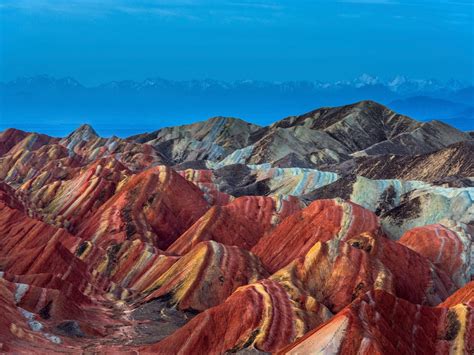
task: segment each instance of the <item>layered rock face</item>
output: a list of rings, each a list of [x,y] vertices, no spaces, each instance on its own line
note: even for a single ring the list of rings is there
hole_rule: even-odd
[[[369,100],[341,107],[320,109],[261,127],[236,119],[219,117],[190,125],[168,128],[127,138],[103,138],[87,124],[62,139],[11,129],[0,134],[0,353],[76,353],[80,352],[186,354],[263,353],[326,354],[472,354],[474,350],[474,247],[474,169],[472,136],[436,121],[420,123]]]
[[[473,329],[474,325],[472,295],[470,303],[459,303],[451,306],[442,304],[437,307],[427,307],[416,305],[382,291],[371,291],[358,299],[320,327],[310,332],[293,344],[281,350],[281,354],[333,353],[386,354],[393,353],[416,354],[422,353],[431,354],[444,354],[451,353],[470,354],[474,349]]]
[[[119,190],[90,217],[78,227],[78,235],[83,239],[92,240],[100,245],[138,238],[143,239],[160,248],[166,248],[208,209],[208,204],[204,199],[200,190],[194,185],[188,182],[170,168],[160,166],[148,169],[131,177],[123,183]],[[190,204],[181,198],[182,194],[194,203]]]

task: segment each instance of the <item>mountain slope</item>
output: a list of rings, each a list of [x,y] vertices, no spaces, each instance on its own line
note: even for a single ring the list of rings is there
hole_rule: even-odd
[[[289,117],[263,128],[247,124],[240,120],[217,118],[191,125],[164,129],[148,134],[130,137],[129,140],[153,145],[159,152],[175,164],[204,160],[212,161],[220,165],[276,163],[282,164],[315,167],[338,163],[349,160],[353,156],[379,155],[384,154],[410,155],[430,153],[458,142],[470,140],[470,135],[438,121],[434,121],[422,123],[397,113],[373,101],[362,101],[355,104],[332,108],[323,108],[298,116]]]

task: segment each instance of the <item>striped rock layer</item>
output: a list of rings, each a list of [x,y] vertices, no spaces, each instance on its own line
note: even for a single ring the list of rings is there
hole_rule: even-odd
[[[78,236],[84,239],[90,240],[99,245],[104,245],[137,238],[148,242],[162,249],[167,247],[183,232],[208,210],[208,204],[204,199],[200,190],[194,185],[188,182],[169,167],[159,166],[144,171],[123,182],[117,193],[104,204],[89,218],[78,227]],[[186,200],[180,197],[186,195]],[[188,200],[194,201],[189,205]]]
[[[380,234],[380,228],[377,218],[373,213],[355,204],[338,199],[333,200],[317,200],[303,210],[288,217],[270,233],[263,238],[252,248],[252,252],[261,258],[264,265],[270,272],[274,272],[286,265],[296,258],[304,255],[319,241],[323,242],[334,238],[343,241],[364,233]]]
[[[39,214],[44,221],[57,226],[66,228],[73,233],[77,226],[83,221],[88,218],[115,193],[117,188],[120,183],[129,173],[128,169],[115,159],[100,159],[80,170],[70,180],[57,180],[38,189],[32,189],[32,185],[38,183],[34,178],[21,186],[19,190],[25,195],[28,195],[30,203],[29,207],[34,209],[35,213]]]
[[[331,314],[325,307],[310,299],[295,301],[290,298],[283,287],[278,283],[268,279],[239,288],[223,303],[207,310],[197,316],[170,336],[157,344],[142,348],[142,352],[167,353],[181,353],[186,354],[197,353],[220,354],[227,352],[234,352],[245,349],[257,349],[263,351],[274,351],[302,336],[305,332],[329,318]]]
[[[66,321],[78,328],[82,336],[95,337],[106,335],[106,326],[114,323],[107,309],[96,300],[106,300],[108,292],[114,292],[116,287],[110,280],[90,272],[87,265],[73,255],[70,249],[75,248],[78,240],[65,231],[26,216],[21,210],[14,209],[0,202],[0,223],[3,228],[0,238],[0,308],[4,311],[0,324],[2,339],[1,350],[9,352],[30,349],[57,349],[70,341],[68,337],[64,338],[59,334]],[[7,339],[16,339],[16,341],[4,343]],[[22,347],[22,342],[26,342]]]
[[[186,169],[177,172],[183,177],[197,186],[203,191],[205,199],[210,203],[214,205],[222,205],[226,204],[232,200],[233,196],[221,191],[216,181],[212,170]]]
[[[123,292],[119,298],[127,298],[135,294],[144,290],[179,259],[179,257],[166,255],[155,247],[138,239],[130,241],[128,240],[118,244],[112,244],[105,248],[96,245],[89,241],[83,241],[75,250],[75,255],[86,264],[93,273],[105,277],[115,284],[123,288]]]
[[[306,255],[295,260],[287,266],[273,274],[270,278],[288,286],[288,290],[304,290],[318,301],[327,306],[335,314],[349,304],[360,295],[372,289],[380,289],[417,304],[436,305],[445,300],[454,289],[453,283],[445,273],[434,266],[430,261],[409,249],[397,243],[382,237],[372,237],[366,233],[342,243],[336,239],[323,243],[318,241]]]
[[[167,251],[172,253],[183,254],[187,252],[201,241],[212,240],[228,245],[234,245],[245,249],[249,249],[255,245],[261,237],[271,230],[281,221],[286,217],[298,211],[302,207],[302,203],[297,199],[293,197],[287,198],[280,196],[244,196],[236,199],[224,206],[214,206],[197,221],[170,246]]]
[[[467,233],[461,225],[455,225],[451,222],[451,228],[438,224],[424,226],[411,229],[402,236],[398,243],[406,246],[427,258],[440,269],[447,273],[457,286],[461,287],[466,283],[471,280],[471,270],[473,262],[471,258],[472,246],[471,236]]]
[[[383,291],[378,290],[367,293],[339,312],[335,317],[279,352],[283,354],[299,354],[316,353],[363,354],[471,354],[474,350],[474,322],[473,305],[459,304],[432,308],[413,304]]]
[[[221,303],[238,287],[252,283],[269,275],[262,266],[258,258],[247,251],[234,246],[228,246],[212,241],[198,243],[189,253],[182,257],[144,291],[146,295],[145,301],[160,298],[168,300],[170,304],[176,305],[179,309],[201,311]]]

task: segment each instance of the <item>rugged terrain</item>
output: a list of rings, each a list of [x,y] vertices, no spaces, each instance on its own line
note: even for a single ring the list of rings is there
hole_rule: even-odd
[[[166,128],[126,138],[101,138],[90,125],[83,125],[63,139],[11,128],[0,133],[0,352],[120,352],[204,354],[268,352],[293,353],[473,354],[474,350],[474,137],[439,121],[419,122],[369,100],[341,107],[322,108],[263,127],[232,118],[218,117],[189,125]]]

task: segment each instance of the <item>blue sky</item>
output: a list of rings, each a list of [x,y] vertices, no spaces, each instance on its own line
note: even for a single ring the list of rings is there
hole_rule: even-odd
[[[139,80],[149,77],[161,77],[178,80],[209,78],[224,80],[250,79],[263,80],[334,80],[351,79],[365,72],[385,78],[401,74],[416,78],[457,79],[470,82],[474,79],[473,66],[474,28],[473,23],[474,1],[470,0],[342,0],[338,1],[320,0],[252,1],[166,0],[0,0],[0,81],[10,80],[20,76],[47,74],[59,77],[71,76],[89,85],[117,79],[130,79]]]

